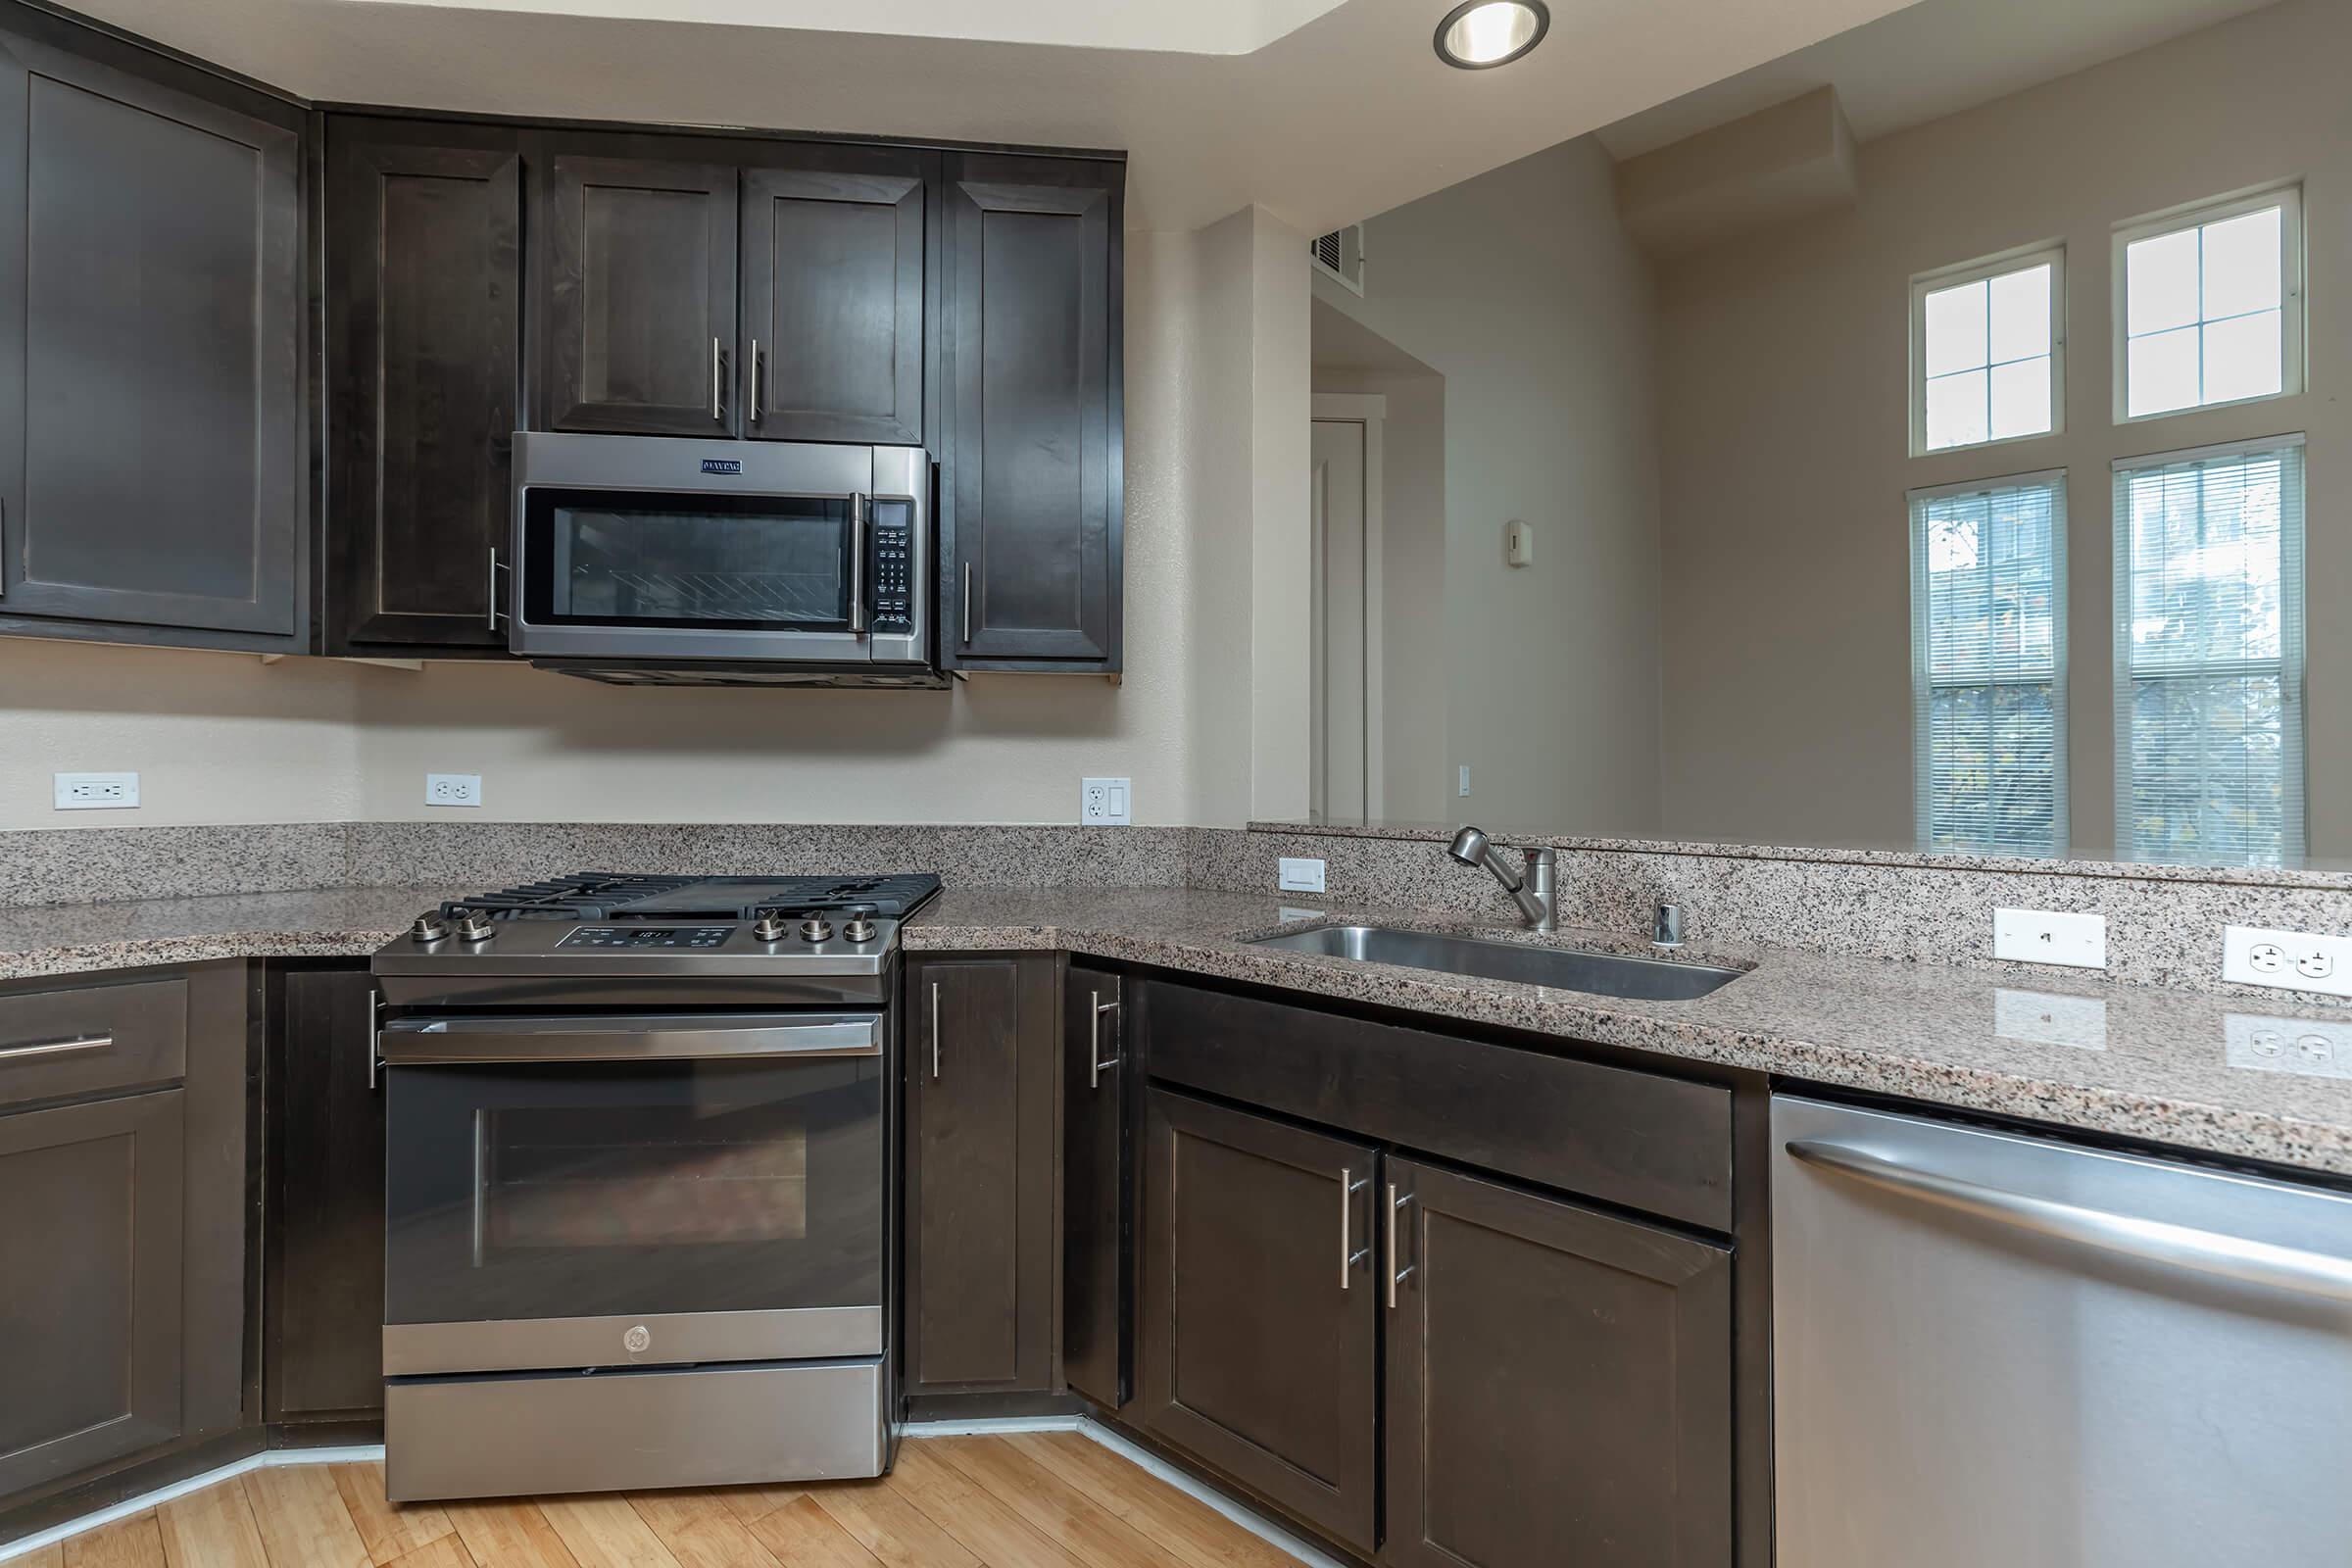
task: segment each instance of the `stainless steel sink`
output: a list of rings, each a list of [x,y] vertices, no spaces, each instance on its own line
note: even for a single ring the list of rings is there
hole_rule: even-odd
[[[1254,940],[1251,945],[1482,978],[1523,983],[1634,1000],[1682,1001],[1704,997],[1739,977],[1743,971],[1719,966],[1371,926],[1332,924]]]

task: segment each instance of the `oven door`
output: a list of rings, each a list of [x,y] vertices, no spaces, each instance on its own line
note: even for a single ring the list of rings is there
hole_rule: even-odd
[[[886,1206],[884,1020],[879,1013],[405,1018],[388,1022],[379,1036],[387,1092],[385,1373],[394,1375],[879,1355],[884,1346]]]

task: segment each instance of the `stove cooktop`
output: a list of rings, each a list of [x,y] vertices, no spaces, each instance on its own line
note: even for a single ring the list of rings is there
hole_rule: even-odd
[[[472,911],[497,921],[541,920],[580,922],[695,921],[751,921],[768,913],[791,916],[862,910],[878,917],[903,918],[930,902],[940,892],[940,877],[927,873],[862,875],[731,876],[694,877],[604,872],[583,872],[442,904],[441,915],[454,921]]]

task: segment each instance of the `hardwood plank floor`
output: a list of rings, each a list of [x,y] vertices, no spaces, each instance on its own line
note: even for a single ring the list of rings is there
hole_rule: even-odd
[[[1295,1568],[1294,1559],[1203,1504],[1075,1432],[907,1439],[892,1475],[878,1480],[407,1505],[386,1501],[380,1464],[266,1467],[68,1540],[21,1560],[31,1568]]]

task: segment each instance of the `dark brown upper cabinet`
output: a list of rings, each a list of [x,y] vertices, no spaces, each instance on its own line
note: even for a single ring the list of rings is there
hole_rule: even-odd
[[[504,652],[505,636],[490,623],[492,550],[505,550],[510,529],[512,440],[516,421],[521,297],[521,163],[518,134],[510,128],[337,117],[328,123],[325,198],[330,469],[324,551],[323,651],[334,654]]]
[[[307,642],[302,201],[303,115],[295,107],[51,16],[14,7],[0,13],[0,631],[294,652]]]
[[[1343,1544],[1369,1554],[1376,1544],[1377,1404],[1381,1264],[1373,1242],[1375,1149],[1154,1088],[1149,1090],[1139,1325],[1141,1421],[1151,1433],[1219,1470]]]
[[[936,270],[927,266],[927,236],[936,228],[928,208],[937,197],[939,156],[919,150],[782,144],[742,174],[740,362],[746,371],[743,431],[758,438],[921,446],[926,427],[928,288]]]
[[[556,430],[714,436],[740,433],[737,363],[738,169],[733,163],[685,161],[685,148],[676,159],[560,149],[548,156],[535,246],[545,426]]]
[[[905,1369],[908,1394],[1043,1394],[1053,1387],[1056,1326],[1055,1060],[1059,1030],[1054,961],[1046,956],[923,958],[906,969],[907,1000]]]
[[[1396,1568],[1544,1568],[1563,1563],[1642,1565],[1645,1568],[1728,1568],[1733,1561],[1731,1250],[1649,1225],[1390,1155],[1380,1196],[1387,1282],[1387,1534],[1380,1560]]]
[[[1123,164],[1045,157],[956,154],[946,161],[948,438],[941,582],[943,656],[951,668],[1120,669],[1123,377],[1121,270]]]

